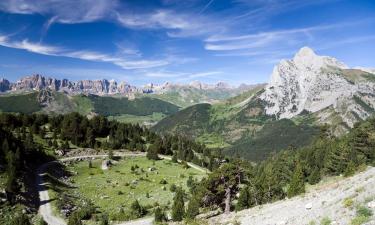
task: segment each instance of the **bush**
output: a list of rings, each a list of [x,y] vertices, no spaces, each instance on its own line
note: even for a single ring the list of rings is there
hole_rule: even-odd
[[[186,212],[186,217],[189,219],[193,219],[199,214],[200,202],[198,198],[194,197],[189,201],[188,206]]]
[[[166,221],[166,219],[165,212],[159,207],[158,206],[155,210],[154,214],[155,216],[155,222],[162,222]]]
[[[174,197],[174,202],[172,208],[172,219],[175,221],[181,221],[183,218],[185,214],[184,201],[184,193],[182,189],[180,187],[176,192],[176,193]]]
[[[344,199],[343,204],[345,208],[349,208],[352,207],[354,202],[353,203],[353,199],[349,198],[345,198],[347,199]]]
[[[101,214],[100,223],[100,225],[109,225],[109,220],[108,215],[104,213],[105,214]]]
[[[160,184],[167,184],[168,183],[166,179],[163,178],[160,182]]]
[[[170,189],[171,192],[175,192],[177,188],[178,187],[174,184],[171,184]]]
[[[146,209],[139,204],[138,200],[135,200],[131,205],[130,210],[131,208],[131,214],[134,215],[135,218],[139,218],[147,213]]]
[[[31,225],[29,218],[24,214],[19,214],[21,215],[18,215],[11,220],[10,225]]]
[[[69,216],[67,225],[82,225],[81,219],[78,211],[77,211],[75,212],[74,212]]]
[[[358,207],[356,212],[358,216],[372,217],[371,216],[373,215],[372,211],[368,208],[364,206],[360,206]]]
[[[331,223],[331,219],[327,217],[326,217],[322,218],[322,219],[320,223],[320,225],[330,225]]]

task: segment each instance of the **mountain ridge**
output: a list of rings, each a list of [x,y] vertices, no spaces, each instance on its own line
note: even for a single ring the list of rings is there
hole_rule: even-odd
[[[375,110],[375,81],[375,75],[356,69],[351,69],[336,59],[331,57],[316,55],[312,49],[305,47],[300,50],[292,60],[283,60],[274,68],[270,81],[265,87],[261,87],[234,101],[226,100],[226,103],[213,104],[209,106],[199,105],[185,109],[165,118],[156,124],[153,129],[159,132],[167,132],[190,135],[208,146],[224,148],[226,153],[232,155],[238,154],[245,158],[258,160],[266,157],[269,153],[287,148],[291,146],[298,147],[309,144],[319,132],[319,126],[328,125],[329,129],[333,135],[339,136],[345,133],[357,123],[369,117]],[[191,130],[187,128],[190,124],[195,124]],[[221,144],[215,146],[214,142]],[[202,118],[208,118],[204,122]]]

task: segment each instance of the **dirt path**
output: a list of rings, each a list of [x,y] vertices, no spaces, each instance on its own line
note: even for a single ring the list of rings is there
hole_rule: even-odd
[[[85,159],[90,159],[105,158],[109,156],[105,154],[99,155],[92,155],[76,156],[64,158],[54,161],[46,163],[39,167],[37,171],[37,185],[39,196],[40,201],[39,214],[43,217],[44,221],[51,225],[66,225],[67,223],[61,218],[55,215],[54,216],[50,202],[51,201],[48,193],[48,189],[46,188],[45,183],[43,179],[43,175],[45,174],[48,167],[54,163],[71,161]],[[142,218],[143,219],[129,221],[117,225],[149,225],[153,224],[153,218]],[[118,157],[141,156],[145,156],[147,153],[133,153],[125,152],[127,153],[120,152],[122,153],[115,153],[114,156]],[[207,170],[192,163],[188,163],[189,166],[202,172],[207,172]],[[161,155],[158,156],[163,159],[171,160],[171,157]]]
[[[209,220],[209,224],[227,224],[236,221],[243,225],[295,225],[306,225],[313,221],[318,225],[323,217],[327,217],[333,222],[330,224],[343,225],[350,224],[351,219],[355,217],[355,204],[361,204],[366,205],[365,201],[371,199],[375,199],[375,168],[372,167],[352,177],[336,181],[319,184],[313,188],[304,195],[266,205],[256,207],[227,215],[220,215]],[[353,199],[354,203],[354,207],[345,207],[343,201],[347,198]],[[373,216],[372,221],[368,224],[375,224],[375,219]]]

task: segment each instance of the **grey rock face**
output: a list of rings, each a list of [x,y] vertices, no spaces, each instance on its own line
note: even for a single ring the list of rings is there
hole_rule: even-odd
[[[0,92],[4,92],[10,90],[10,82],[7,80],[3,78],[1,78],[0,81]]]
[[[113,80],[109,81],[105,79],[101,80],[82,80],[75,82],[70,81],[66,79],[59,80],[54,78],[46,77],[36,74],[37,75],[28,76],[23,78],[12,84],[8,81],[4,79],[0,79],[0,92],[8,91],[9,90],[14,91],[43,90],[48,89],[56,91],[63,91],[72,94],[78,94],[82,93],[102,95],[111,94],[127,94],[139,91],[136,87],[123,83],[117,86],[117,82]]]

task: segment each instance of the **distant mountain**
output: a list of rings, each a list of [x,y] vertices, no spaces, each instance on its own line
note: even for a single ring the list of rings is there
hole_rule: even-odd
[[[333,134],[338,135],[345,133],[358,122],[372,115],[375,110],[375,75],[359,69],[349,69],[346,65],[331,57],[316,55],[312,49],[304,47],[290,60],[282,60],[274,69],[269,83],[264,87],[259,87],[218,104],[206,104],[194,105],[164,119],[154,126],[154,131],[185,134],[197,139],[211,147],[222,147],[230,155],[238,154],[243,157],[254,160],[262,159],[271,152],[280,150],[292,146],[298,147],[308,144],[318,132],[321,125],[329,124]]]
[[[88,80],[72,81],[65,79],[57,79],[36,74],[24,77],[13,83],[3,78],[0,81],[0,92],[5,93],[24,93],[34,91],[50,90],[64,93],[69,95],[92,94],[102,96],[118,96],[127,97],[131,99],[138,97],[149,97],[156,98],[170,102],[179,106],[184,107],[203,102],[214,103],[232,97],[250,89],[254,88],[254,85],[249,85],[243,84],[238,87],[234,87],[223,82],[219,82],[215,84],[206,84],[198,81],[194,81],[188,84],[180,84],[167,82],[160,85],[151,83],[143,86],[138,87],[125,82],[118,83],[113,80]]]
[[[34,113],[63,114],[73,112],[78,112],[84,115],[91,116],[97,114],[103,115],[110,118],[125,122],[150,124],[150,123],[154,123],[166,116],[176,113],[179,109],[179,107],[171,103],[155,98],[143,97],[134,99],[130,99],[126,97],[104,96],[93,95],[91,94],[86,95],[82,94],[72,95],[65,94],[67,93],[50,90],[41,90],[24,93],[16,93],[0,95],[0,112]]]

